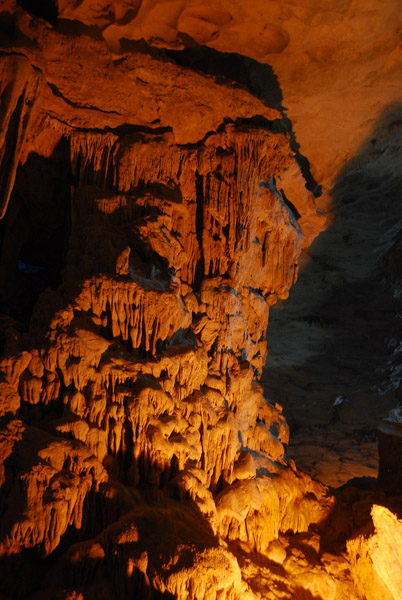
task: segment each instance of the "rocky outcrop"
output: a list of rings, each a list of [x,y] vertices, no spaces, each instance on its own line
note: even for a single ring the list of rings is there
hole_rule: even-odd
[[[288,430],[279,405],[269,404],[257,382],[266,358],[265,335],[270,305],[286,295],[296,278],[299,249],[316,235],[323,222],[295,160],[280,114],[235,85],[182,69],[162,56],[140,48],[115,61],[102,40],[87,34],[72,36],[16,12],[19,30],[32,29],[37,50],[10,45],[2,57],[5,76],[13,68],[18,84],[9,82],[10,95],[3,95],[4,119],[5,158],[18,166],[14,179],[5,180],[3,279],[14,283],[2,299],[12,312],[22,277],[46,276],[46,233],[52,237],[63,221],[62,275],[59,286],[41,291],[37,300],[28,286],[34,305],[27,333],[8,327],[5,332],[5,357],[1,365],[3,393],[4,482],[1,489],[3,511],[1,548],[5,564],[13,565],[12,557],[37,548],[43,556],[63,554],[61,571],[70,573],[61,585],[57,574],[49,586],[96,586],[99,562],[115,595],[122,598],[134,593],[167,593],[179,598],[221,597],[234,598],[249,592],[235,557],[225,549],[224,541],[244,543],[254,552],[263,553],[280,531],[305,531],[328,513],[324,488],[287,467]],[[29,89],[30,120],[14,108],[26,98]],[[157,504],[147,497],[146,486],[164,491]],[[53,186],[51,169],[64,174]],[[19,223],[23,234],[18,241],[12,234]],[[165,528],[168,541],[159,537],[159,528]],[[85,64],[84,80],[78,74]]]
[[[17,5],[8,0],[1,15],[5,28],[2,55],[0,187],[4,217],[0,266],[3,358],[0,363],[0,461],[0,559],[5,575],[0,591],[12,598],[176,598],[184,600],[319,596],[329,598],[354,597],[345,559],[322,556],[318,533],[335,504],[326,487],[300,472],[286,454],[289,433],[280,405],[264,398],[259,380],[266,358],[266,332],[271,304],[286,297],[297,276],[299,254],[325,226],[292,145],[293,132],[282,113],[229,77],[209,74],[179,64],[156,44],[114,36],[113,31],[140,14],[140,5],[59,2],[56,20],[56,3]],[[177,30],[198,42],[232,20],[225,11],[212,11],[211,21],[202,8],[179,8]],[[267,25],[264,52],[283,50],[289,41],[285,31]],[[16,575],[23,569],[28,575],[22,583]]]
[[[125,52],[134,41],[143,39],[153,47],[198,54],[197,68],[218,72],[224,52],[241,55],[236,67],[229,67],[231,77],[237,81],[247,82],[257,95],[264,94],[281,101],[292,123],[301,152],[307,158],[316,181],[325,192],[317,202],[328,209],[332,201],[331,187],[343,165],[358,151],[365,139],[371,136],[373,126],[387,108],[400,101],[399,80],[402,68],[402,57],[400,48],[401,6],[397,0],[390,0],[381,9],[376,1],[354,0],[343,2],[328,0],[324,4],[314,5],[308,0],[274,2],[256,1],[246,7],[241,1],[221,0],[218,5],[211,0],[139,1],[104,0],[76,2],[58,0],[60,18],[80,21],[90,26],[97,26],[114,53]],[[282,91],[279,95],[272,92],[272,68],[278,78]]]
[[[288,433],[279,408],[268,406],[255,379],[266,358],[264,334],[267,323],[269,303],[286,294],[295,277],[297,256],[303,237],[302,230],[274,184],[276,172],[291,160],[284,135],[257,129],[247,124],[209,136],[203,146],[182,148],[162,142],[147,144],[146,138],[123,141],[116,151],[120,159],[111,178],[120,182],[106,190],[94,184],[90,175],[77,174],[77,190],[72,201],[72,226],[63,287],[58,294],[44,294],[34,312],[32,327],[42,334],[45,322],[49,323],[44,347],[32,350],[32,359],[18,379],[23,408],[63,402],[65,419],[57,428],[88,443],[101,461],[109,454],[124,460],[129,479],[138,483],[142,467],[156,484],[163,472],[181,471],[189,460],[208,475],[208,484],[231,483],[236,457],[241,449],[262,453],[281,464]],[[80,154],[74,147],[72,162],[94,170],[84,150]],[[134,181],[122,181],[118,174],[128,161]],[[275,155],[279,161],[277,169],[270,164],[272,139],[277,137]],[[251,273],[245,266],[251,262],[257,267]],[[54,315],[54,303],[58,301],[60,308]],[[243,163],[237,158],[243,152]]]
[[[395,515],[383,506],[373,505],[371,512],[372,519],[374,526],[374,532],[367,532],[348,542],[348,551],[351,556],[354,577],[361,594],[368,599],[382,597],[386,599],[397,599],[401,597],[401,576],[400,567],[402,559],[401,555],[402,527],[401,521],[397,519]]]

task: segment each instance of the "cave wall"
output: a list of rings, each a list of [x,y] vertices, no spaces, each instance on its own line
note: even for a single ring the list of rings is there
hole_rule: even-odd
[[[345,557],[322,558],[317,527],[327,520],[336,501],[322,484],[299,471],[287,454],[288,428],[279,405],[264,398],[259,380],[266,358],[266,332],[271,304],[286,297],[297,276],[299,255],[325,226],[325,217],[316,206],[320,190],[282,104],[282,92],[275,75],[256,61],[286,50],[291,38],[281,26],[266,25],[261,47],[248,49],[256,31],[232,26],[241,17],[205,6],[186,9],[169,3],[59,4],[44,4],[6,2],[2,10],[0,180],[2,214],[0,280],[2,313],[0,518],[1,592],[10,598],[194,598],[358,597]],[[207,30],[216,39],[212,24],[227,29],[218,44],[202,37]],[[209,44],[199,55],[181,54],[182,48]],[[256,82],[257,73],[270,74],[265,86]],[[228,60],[224,52],[245,54]],[[170,31],[173,12],[178,26]],[[235,75],[241,62],[244,74]]]

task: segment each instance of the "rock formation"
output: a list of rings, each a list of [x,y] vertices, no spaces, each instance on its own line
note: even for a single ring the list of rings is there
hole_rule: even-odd
[[[176,55],[178,38],[185,46],[208,43],[224,31],[214,51],[237,50],[254,58],[284,50],[290,40],[283,27],[265,24],[260,45],[253,47],[254,31],[235,28],[233,15],[205,4],[116,2],[6,2],[0,14],[2,27],[0,124],[1,288],[3,357],[0,364],[1,416],[0,519],[0,592],[7,598],[107,600],[130,598],[224,599],[257,598],[358,598],[346,556],[322,551],[318,529],[331,521],[336,501],[322,484],[299,471],[287,454],[288,430],[280,405],[265,399],[258,381],[266,360],[266,333],[270,305],[286,297],[297,276],[298,257],[324,227],[325,218],[316,206],[312,176],[294,144],[294,133],[280,106],[269,107],[268,98],[227,74],[189,66],[190,57]]]
[[[373,505],[371,513],[374,529],[373,533],[367,531],[348,542],[348,550],[352,560],[352,566],[358,588],[361,594],[369,599],[381,597],[387,599],[397,599],[401,597],[401,572],[400,567],[402,560],[401,552],[402,544],[402,523],[386,507]]]

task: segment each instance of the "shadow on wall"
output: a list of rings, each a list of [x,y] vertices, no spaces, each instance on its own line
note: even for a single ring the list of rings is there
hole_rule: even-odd
[[[48,22],[53,25],[56,23],[58,14],[58,0],[17,0],[17,3],[32,16],[42,18]]]
[[[397,387],[402,376],[402,367],[398,366],[400,360],[402,333],[401,308],[402,278],[402,103],[388,108],[379,120],[371,136],[362,145],[358,153],[345,165],[333,187],[333,224],[320,235],[308,252],[308,259],[282,310],[272,310],[268,333],[269,358],[267,368],[294,369],[327,384],[377,386],[382,393]]]
[[[39,295],[48,287],[54,289],[61,283],[61,271],[65,257],[65,252],[70,229],[70,192],[71,176],[69,143],[63,138],[55,148],[51,157],[46,158],[31,152],[25,164],[19,166],[8,210],[0,225],[0,312],[28,324],[33,307]]]
[[[300,148],[293,130],[291,121],[286,115],[286,109],[283,105],[283,94],[278,79],[271,66],[239,54],[219,52],[206,46],[197,46],[178,50],[165,50],[165,54],[181,66],[214,76],[217,83],[221,80],[226,86],[228,79],[244,87],[268,106],[277,110],[281,113],[283,123],[290,139],[290,144],[300,168],[306,181],[306,188],[312,192],[316,197],[321,195],[321,188],[317,183],[311,173],[308,159],[300,153]]]

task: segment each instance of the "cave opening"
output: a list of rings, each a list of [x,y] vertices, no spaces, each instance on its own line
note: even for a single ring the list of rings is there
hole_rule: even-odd
[[[67,139],[61,139],[49,157],[42,156],[36,153],[31,153],[24,164],[19,166],[6,215],[0,225],[0,300],[1,312],[28,326],[34,305],[42,292],[47,288],[55,289],[60,285],[62,278],[62,269],[71,227],[70,208],[70,184],[72,180],[69,155],[69,145]]]

